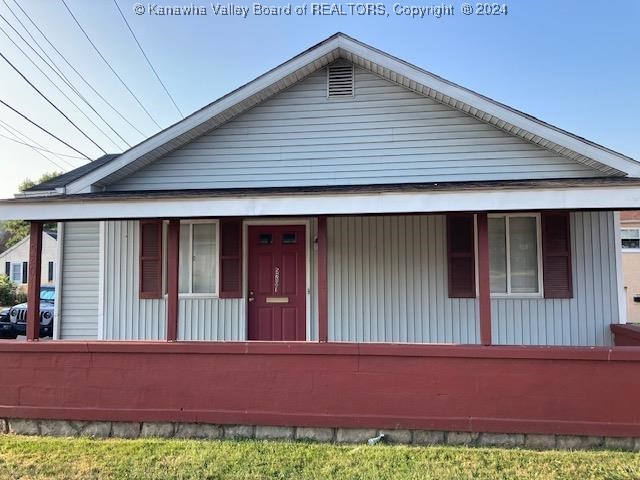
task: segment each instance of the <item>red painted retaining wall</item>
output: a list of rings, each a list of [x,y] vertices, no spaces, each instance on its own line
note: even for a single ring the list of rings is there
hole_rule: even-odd
[[[629,324],[612,324],[610,327],[614,335],[614,341],[616,346],[640,346],[640,326]]]
[[[587,348],[447,346],[358,344],[255,343],[21,342],[0,341],[0,417],[130,421],[171,421],[279,425],[399,428],[464,431],[545,433],[620,436],[640,436],[640,351],[637,347]]]

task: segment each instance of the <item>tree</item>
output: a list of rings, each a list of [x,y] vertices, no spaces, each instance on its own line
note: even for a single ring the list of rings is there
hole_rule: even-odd
[[[11,220],[3,223],[0,229],[4,230],[6,239],[4,243],[4,249],[9,248],[17,243],[29,234],[29,225],[27,222],[20,220]],[[22,192],[38,184],[52,179],[62,174],[62,172],[49,172],[44,174],[35,182],[28,178],[25,179],[19,186],[19,191]],[[55,231],[58,226],[54,223],[50,224],[45,224],[45,230]]]

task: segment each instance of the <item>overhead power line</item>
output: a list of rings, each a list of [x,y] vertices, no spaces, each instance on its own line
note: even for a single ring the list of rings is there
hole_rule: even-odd
[[[150,113],[144,106],[140,100],[129,87],[104,56],[91,39],[90,37],[73,13],[67,4],[65,0],[61,0],[67,10],[79,28],[103,61],[112,72],[115,75],[125,88],[136,101],[141,108],[158,128],[162,128]]]
[[[79,127],[59,108],[45,95],[16,67],[13,64],[1,51],[0,56],[42,97],[48,103],[57,111],[86,138],[105,154],[108,153],[99,145]]]
[[[0,137],[4,138],[11,141],[25,145],[29,147],[39,154],[48,161],[54,165],[62,170],[68,169],[68,167],[65,168],[47,156],[34,146],[23,142],[17,139],[17,136],[1,124],[0,127],[16,138],[12,138],[6,135],[0,134]]]
[[[131,146],[104,118],[71,82],[65,74],[24,24],[6,0],[2,0],[13,16],[30,38],[35,45],[39,48],[47,59],[46,61],[27,40],[14,27],[1,13],[0,16],[20,38],[40,59],[44,63],[83,101],[122,142],[129,147]],[[102,128],[97,125],[72,101],[67,97],[70,102],[74,104],[79,111],[113,144],[118,148],[122,148],[119,144],[112,139]],[[6,32],[4,32],[15,46],[29,59],[32,64],[37,67],[62,94],[66,96],[57,86],[35,63],[24,50],[13,41]]]
[[[14,2],[24,15],[54,51],[59,55],[66,64],[83,82],[98,97],[116,114],[126,123],[144,138],[148,136],[140,130],[133,124],[110,102],[98,91],[94,87],[73,65],[59,49],[50,41],[48,37],[16,0]]]
[[[54,152],[50,150],[22,141],[16,138],[11,138],[5,135],[0,134],[0,138],[1,137],[14,142],[28,147],[38,152],[38,153],[43,152],[49,153],[56,156],[62,155],[66,157],[75,158],[82,158],[84,161],[84,158],[77,156],[66,155],[58,152]],[[4,125],[0,125],[0,128],[4,129],[16,137],[18,137],[8,130]],[[68,164],[72,168],[76,168],[72,164]],[[45,156],[49,161],[53,161],[50,158]],[[61,166],[59,165],[56,163],[57,166]]]
[[[83,157],[51,151],[42,144],[18,129],[6,122],[0,119],[0,124],[10,131],[16,137],[21,138],[24,143],[27,144],[34,145],[40,149],[38,150],[44,151],[50,153],[55,156],[62,161],[69,164],[71,167],[76,168],[76,166],[64,159],[67,158],[78,159],[83,161],[87,160]]]
[[[9,35],[1,25],[0,29],[10,41],[27,59],[72,105],[98,130],[117,148],[122,148],[119,144],[112,139],[107,133],[88,116],[73,99],[72,99],[51,79],[47,73],[42,70],[35,62]],[[20,34],[17,32],[20,37],[39,57],[53,72],[61,78],[63,82],[69,85],[52,66],[48,64],[32,46],[28,44]],[[70,87],[93,111],[106,123],[107,123],[100,115],[86,100],[83,96]],[[1,13],[0,18],[8,23],[5,17]],[[9,27],[13,27],[9,23]]]
[[[69,148],[78,153],[88,160],[91,160],[90,157],[63,140],[48,130],[29,118],[29,117],[16,109],[4,101],[5,100],[0,99],[0,103],[11,110],[15,113],[19,115],[27,121],[38,128],[57,140]]]
[[[116,7],[136,43],[138,47],[155,76],[158,81],[161,85],[167,95],[182,118],[184,118],[184,115],[178,106],[176,102],[157,72],[144,50],[137,38],[125,16],[119,6],[117,0],[113,0]]]

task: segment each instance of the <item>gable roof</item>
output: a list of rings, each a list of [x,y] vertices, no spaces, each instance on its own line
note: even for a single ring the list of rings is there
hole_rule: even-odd
[[[0,257],[3,257],[10,253],[25,243],[29,241],[30,235],[26,235],[26,236],[15,244],[0,253]],[[44,230],[43,232],[43,238],[47,238],[44,235],[45,234],[50,237],[55,241],[57,241],[57,234],[58,233]]]
[[[85,166],[64,175],[33,188],[41,191],[47,188],[65,188],[65,193],[91,193],[93,186],[104,187],[129,175],[164,155],[225,123],[236,116],[300,81],[316,71],[339,59],[344,59],[381,77],[450,106],[514,135],[596,169],[606,176],[640,176],[640,163],[629,157],[546,123],[536,118],[451,82],[356,40],[342,33],[337,33],[332,36],[178,122],[119,155],[108,158],[103,157]]]
[[[75,169],[29,188],[24,191],[27,192],[32,192],[49,191],[64,187],[70,183],[93,171],[117,157],[119,154],[107,154]]]

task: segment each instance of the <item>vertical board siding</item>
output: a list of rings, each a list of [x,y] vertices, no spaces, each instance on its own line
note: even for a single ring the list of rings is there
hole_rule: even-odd
[[[245,312],[246,298],[219,299],[215,298],[181,298],[179,302],[178,319],[178,340],[230,341],[243,341],[247,338],[246,329]]]
[[[139,299],[138,288],[139,262],[139,221],[105,221],[105,265],[104,338],[110,340],[159,340],[166,339],[166,299]],[[178,340],[224,340],[229,341],[246,339],[245,299],[229,299],[187,297],[179,299]]]
[[[143,190],[250,187],[341,185],[452,181],[584,177],[598,176],[602,174],[589,167],[521,139],[463,113],[383,79],[361,68],[355,68],[355,97],[327,99],[326,70],[322,69],[292,87],[108,187],[112,190]]]
[[[60,339],[97,339],[98,335],[100,237],[100,227],[99,222],[68,222],[64,224],[62,278],[62,285],[57,301],[61,302],[60,315]]]
[[[514,298],[493,298],[491,302],[492,308],[492,328],[493,344],[551,345],[613,345],[609,325],[619,321],[615,258],[615,229],[613,212],[571,212],[571,229],[572,269],[574,282],[573,289],[574,296],[570,299]]]
[[[458,343],[465,344],[479,343],[479,332],[475,299],[447,298],[446,237],[445,217],[440,215],[424,216],[400,216],[333,217],[328,219],[328,257],[329,341],[372,342]]]
[[[139,260],[139,221],[131,220],[129,221],[113,221],[105,222],[105,233],[104,330],[104,340],[158,340],[166,338],[166,299],[139,299],[138,288]]]

